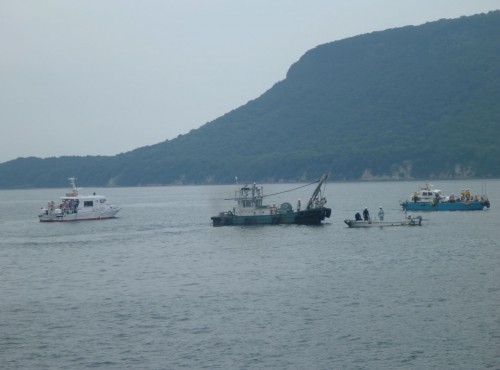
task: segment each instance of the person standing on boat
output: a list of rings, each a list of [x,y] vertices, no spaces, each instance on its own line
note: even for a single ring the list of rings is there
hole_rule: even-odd
[[[301,201],[302,200],[298,199],[297,204],[297,211],[300,211],[301,207]]]
[[[378,214],[378,218],[379,216],[380,221],[383,221],[384,217],[384,212],[382,206],[380,206],[379,209]]]
[[[362,221],[362,218],[360,212],[358,212],[360,211],[356,212],[355,216],[355,220],[358,221]]]
[[[366,206],[363,212],[363,217],[365,221],[369,221],[370,218],[368,208],[367,210]]]

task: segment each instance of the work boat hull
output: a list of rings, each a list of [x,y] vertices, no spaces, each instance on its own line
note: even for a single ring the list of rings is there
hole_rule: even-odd
[[[323,207],[309,210],[299,211],[284,213],[279,213],[268,215],[249,215],[243,216],[235,215],[230,212],[220,214],[220,215],[211,217],[214,226],[236,226],[240,225],[244,226],[253,225],[267,225],[288,224],[311,225],[320,225],[325,218],[329,218],[331,214],[331,209]]]
[[[39,217],[40,222],[68,222],[75,221],[94,220],[98,220],[114,218],[120,209],[119,207],[111,207],[111,208],[102,210],[80,211],[76,213],[63,213],[46,211],[41,213]]]
[[[452,202],[447,201],[445,202],[412,202],[408,201],[401,203],[403,210],[412,211],[464,211],[483,210],[485,206],[489,208],[489,202],[487,201]]]

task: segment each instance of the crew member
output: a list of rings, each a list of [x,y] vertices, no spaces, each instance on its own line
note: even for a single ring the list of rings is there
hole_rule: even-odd
[[[363,212],[363,217],[365,221],[369,221],[370,217],[369,212],[367,208],[365,208]]]
[[[380,221],[383,221],[384,217],[384,212],[382,206],[380,206],[379,209],[378,214],[378,218],[379,216]]]

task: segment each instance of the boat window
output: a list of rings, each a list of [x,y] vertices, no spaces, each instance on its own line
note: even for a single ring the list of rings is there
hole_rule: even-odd
[[[92,207],[93,205],[93,201],[84,201],[84,207]]]
[[[102,199],[101,198],[100,203],[105,203],[106,201],[106,199]]]

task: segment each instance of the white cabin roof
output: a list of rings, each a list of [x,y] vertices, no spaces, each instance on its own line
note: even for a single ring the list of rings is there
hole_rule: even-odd
[[[62,200],[78,200],[76,199],[83,200],[101,200],[106,199],[106,197],[101,195],[72,195],[70,196],[63,196],[59,198]]]

